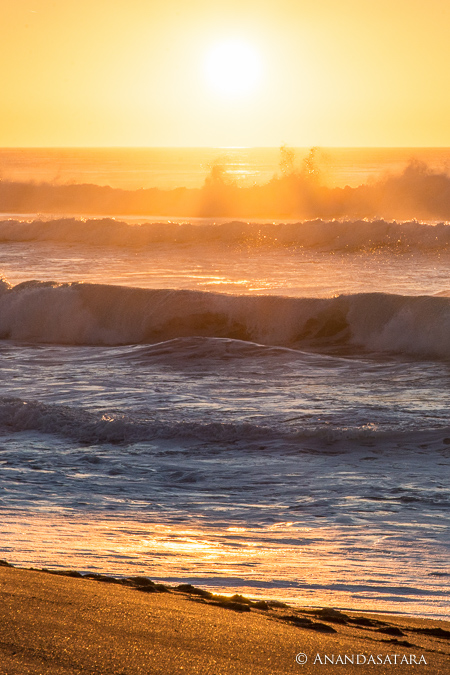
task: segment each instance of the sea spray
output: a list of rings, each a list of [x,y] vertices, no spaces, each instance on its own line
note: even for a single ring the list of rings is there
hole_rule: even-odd
[[[294,247],[328,252],[337,251],[369,251],[386,250],[398,253],[416,251],[439,253],[450,248],[450,225],[446,223],[430,224],[414,221],[358,220],[315,220],[285,223],[275,223],[232,221],[220,223],[204,222],[165,222],[132,224],[111,218],[88,219],[66,218],[45,220],[38,219],[26,221],[14,219],[0,220],[0,242],[51,242],[65,244],[81,244],[87,246],[138,248],[150,248],[158,244],[207,246],[216,245],[224,247],[237,246],[245,248],[279,248]]]

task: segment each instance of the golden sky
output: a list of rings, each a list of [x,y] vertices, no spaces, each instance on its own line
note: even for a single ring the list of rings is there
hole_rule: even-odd
[[[1,65],[0,146],[278,146],[284,143],[293,146],[450,146],[450,38],[450,0],[257,0],[157,0],[1,0],[0,45]],[[226,72],[232,59],[239,60],[237,69]],[[214,63],[215,55],[223,47],[222,63]],[[243,79],[233,90],[234,75]],[[240,45],[237,51],[225,45]]]

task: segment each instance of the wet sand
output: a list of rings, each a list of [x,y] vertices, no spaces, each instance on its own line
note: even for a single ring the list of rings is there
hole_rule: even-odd
[[[450,671],[450,623],[395,615],[366,614],[290,607],[276,603],[255,602],[240,596],[225,598],[189,586],[169,587],[154,583],[142,577],[133,577],[123,580],[97,575],[85,577],[14,568],[3,564],[0,569],[0,675],[143,675],[184,673],[203,675],[272,675],[294,673],[352,672],[355,668],[360,673],[417,672],[447,675]]]

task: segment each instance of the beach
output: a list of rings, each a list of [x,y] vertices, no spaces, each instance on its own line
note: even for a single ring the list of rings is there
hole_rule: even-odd
[[[201,589],[193,587],[182,590],[167,587],[157,590],[141,577],[118,580],[108,576],[86,579],[48,573],[0,566],[0,672],[4,675],[65,675],[93,673],[100,675],[135,675],[189,673],[204,675],[242,675],[253,674],[272,675],[292,673],[347,672],[356,668],[362,673],[389,672],[409,673],[413,669],[436,675],[448,673],[450,651],[450,623],[393,615],[343,613],[331,610],[312,610],[260,603],[256,607],[241,596],[237,601],[201,593]]]

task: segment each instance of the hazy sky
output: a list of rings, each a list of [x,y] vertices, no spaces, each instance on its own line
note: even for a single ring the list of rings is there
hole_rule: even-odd
[[[0,43],[1,65],[0,146],[277,146],[283,143],[294,146],[396,146],[450,146],[450,0],[227,0],[223,2],[201,0],[1,0]],[[248,63],[241,63],[243,80],[237,93],[223,85],[228,62],[207,68],[216,47],[224,43],[237,42],[257,60],[257,74],[247,73]]]

